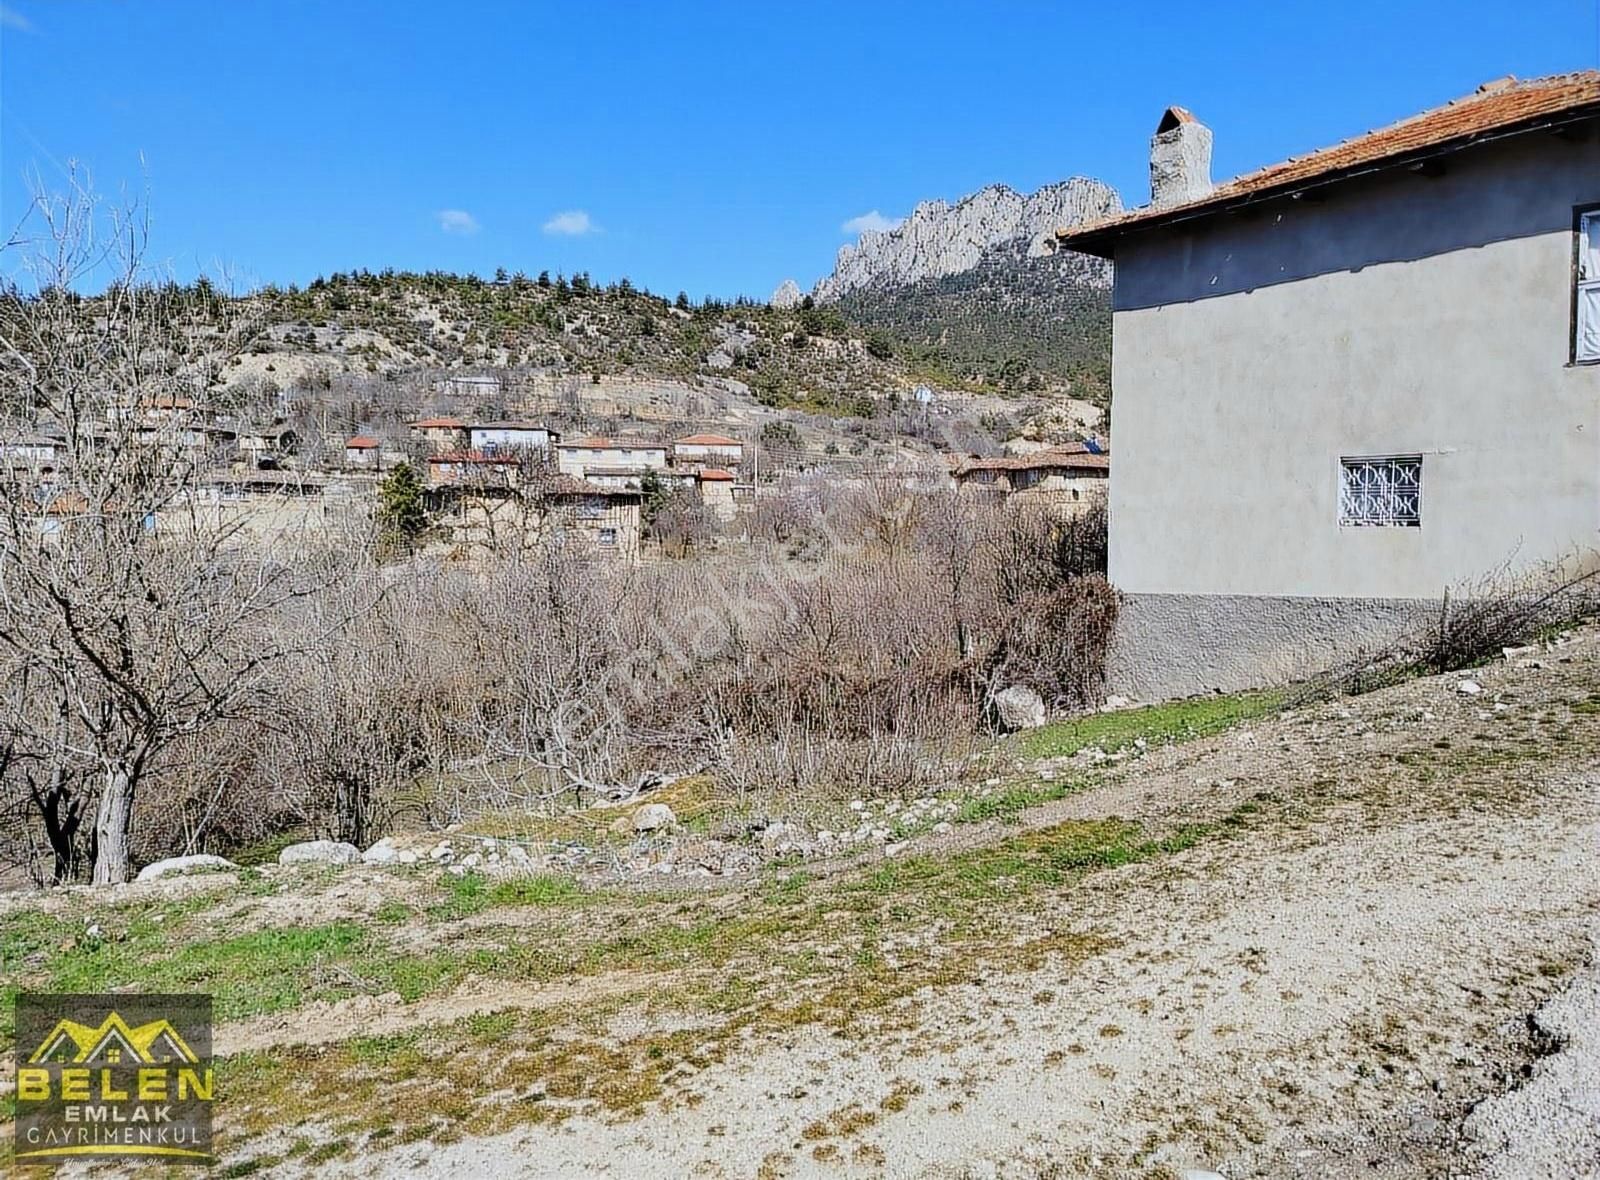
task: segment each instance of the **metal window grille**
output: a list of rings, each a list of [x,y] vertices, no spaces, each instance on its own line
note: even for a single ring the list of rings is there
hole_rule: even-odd
[[[1420,456],[1388,456],[1368,458],[1346,458],[1341,460],[1340,525],[1351,526],[1421,527],[1421,482],[1422,460]]]

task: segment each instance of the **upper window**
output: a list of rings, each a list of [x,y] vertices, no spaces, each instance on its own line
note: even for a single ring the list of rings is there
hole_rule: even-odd
[[[1600,361],[1600,210],[1581,214],[1579,218],[1578,253],[1576,274],[1574,359],[1579,363]]]
[[[1341,458],[1339,513],[1339,524],[1347,526],[1421,527],[1421,483],[1422,461],[1421,455]]]

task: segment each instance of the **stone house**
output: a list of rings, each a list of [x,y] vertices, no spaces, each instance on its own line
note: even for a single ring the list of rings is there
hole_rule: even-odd
[[[515,487],[490,483],[444,484],[431,489],[436,508],[441,509],[454,546],[461,555],[509,557],[530,551],[548,535],[557,530],[586,543],[598,556],[630,563],[639,561],[642,530],[642,494],[634,490],[601,487],[572,477],[540,471]]]
[[[466,422],[452,417],[431,417],[417,420],[409,423],[409,430],[413,436],[422,440],[432,452],[450,452],[469,449],[469,432]]]
[[[965,491],[986,492],[1015,496],[1027,501],[1045,503],[1055,507],[1083,509],[1105,501],[1110,472],[1110,455],[1106,450],[1080,443],[1045,449],[1028,455],[968,460],[953,469],[951,475],[957,487]]]
[[[1180,107],[1164,114],[1151,145],[1152,204],[1056,235],[1060,246],[1115,260],[1113,381],[1118,461],[1110,482],[1110,579],[1125,596],[1112,662],[1112,691],[1151,697],[1280,680],[1311,672],[1426,615],[1449,587],[1457,596],[1497,570],[1589,559],[1600,531],[1600,72],[1588,71],[1528,81],[1496,80],[1461,99],[1339,144],[1212,186],[1209,171],[1211,133]]]
[[[699,498],[703,506],[715,519],[725,522],[732,520],[738,512],[734,494],[735,476],[730,470],[715,468],[701,468],[698,473]]]

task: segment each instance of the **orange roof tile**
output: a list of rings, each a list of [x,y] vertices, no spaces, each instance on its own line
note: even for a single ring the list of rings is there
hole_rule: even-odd
[[[357,435],[349,439],[346,444],[347,449],[377,449],[379,445],[376,439],[369,436]]]
[[[675,440],[676,445],[696,445],[726,447],[738,447],[743,445],[739,440],[715,434],[696,434]]]
[[[700,481],[723,482],[731,482],[736,479],[733,473],[723,469],[705,468],[698,473]]]
[[[1443,151],[1459,149],[1481,140],[1600,115],[1600,71],[1588,70],[1522,81],[1510,77],[1485,84],[1472,94],[1322,150],[1286,160],[1219,185],[1204,196],[1181,204],[1157,208],[1148,206],[1081,226],[1057,231],[1057,242],[1070,249],[1109,255],[1115,239],[1125,232],[1185,220],[1220,208],[1285,195],[1354,175],[1402,165]]]

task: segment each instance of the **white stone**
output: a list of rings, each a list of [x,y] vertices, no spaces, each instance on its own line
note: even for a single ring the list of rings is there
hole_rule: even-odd
[[[1469,696],[1475,696],[1481,693],[1482,689],[1481,685],[1470,679],[1459,681],[1455,686],[1458,693]]]
[[[1013,685],[996,693],[993,699],[997,715],[1001,725],[1007,732],[1040,727],[1046,723],[1047,713],[1044,701],[1037,692],[1024,686]]]
[[[280,865],[313,864],[347,865],[361,863],[364,854],[355,846],[345,842],[320,840],[292,844],[282,849],[278,859]]]
[[[392,863],[398,860],[401,854],[392,837],[385,837],[376,842],[362,854],[362,860],[370,864],[385,864]]]
[[[649,803],[638,809],[633,818],[633,829],[638,832],[650,832],[672,827],[677,823],[677,818],[671,807],[663,803]]]
[[[136,880],[142,881],[159,879],[169,876],[198,871],[230,870],[239,868],[234,862],[219,856],[208,854],[197,854],[160,860],[146,866],[137,874]]]

